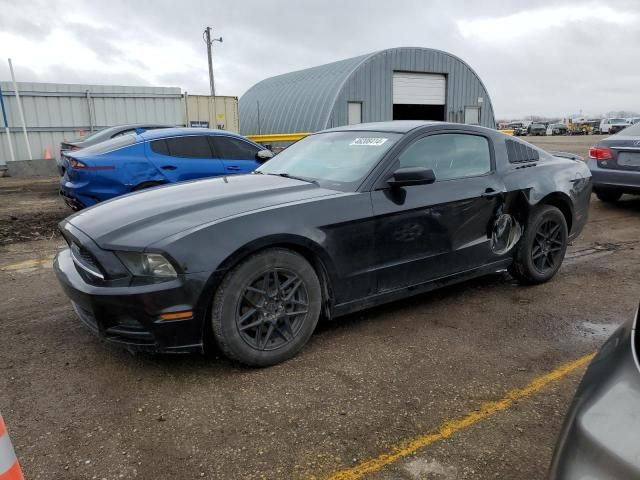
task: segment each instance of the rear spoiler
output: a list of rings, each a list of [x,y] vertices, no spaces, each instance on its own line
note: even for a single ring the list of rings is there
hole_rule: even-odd
[[[549,153],[555,157],[566,158],[577,161],[584,161],[584,158],[581,156],[573,153],[560,151],[550,151]]]

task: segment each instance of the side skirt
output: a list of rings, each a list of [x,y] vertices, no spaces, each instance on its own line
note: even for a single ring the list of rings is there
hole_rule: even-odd
[[[334,318],[365,309],[427,292],[451,285],[506,269],[512,262],[512,258],[511,257],[479,267],[419,284],[388,291],[378,293],[374,295],[333,306],[333,318]]]

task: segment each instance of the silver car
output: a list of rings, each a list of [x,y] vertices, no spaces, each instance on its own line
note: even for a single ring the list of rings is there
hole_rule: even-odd
[[[637,337],[638,311],[634,318],[619,328],[607,341],[591,363],[578,389],[568,413],[555,450],[549,474],[550,480],[627,480],[640,478],[640,371],[637,354],[639,345]]]
[[[640,122],[629,126],[615,135],[610,136],[599,142],[590,149],[588,165],[591,171],[593,183],[593,190],[600,200],[607,202],[615,202],[625,193],[640,194]]]

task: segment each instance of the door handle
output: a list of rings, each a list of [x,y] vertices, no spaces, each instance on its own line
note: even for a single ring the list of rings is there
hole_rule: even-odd
[[[241,167],[231,165],[233,166],[226,166],[227,170],[234,171],[240,171],[241,169]]]
[[[487,188],[483,194],[482,193],[481,197],[487,199],[491,199],[501,195],[503,193],[492,188]]]
[[[170,165],[166,165],[159,168],[166,170],[176,170],[177,168],[176,166]]]

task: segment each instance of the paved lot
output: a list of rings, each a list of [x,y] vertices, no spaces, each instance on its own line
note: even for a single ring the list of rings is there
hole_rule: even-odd
[[[320,326],[302,355],[282,365],[262,370],[243,369],[221,358],[132,355],[99,343],[77,322],[51,271],[51,259],[61,244],[58,238],[0,244],[0,406],[26,474],[29,479],[292,478],[360,478],[357,466],[369,466],[365,479],[543,478],[561,422],[584,368],[556,370],[594,351],[619,323],[631,317],[638,301],[637,280],[640,269],[640,199],[626,198],[613,207],[592,199],[591,219],[582,236],[571,247],[563,268],[552,282],[538,287],[520,287],[508,275],[496,275],[367,311]],[[23,217],[34,191],[27,181],[13,197],[13,202],[26,202],[21,209],[0,210],[0,222]],[[594,137],[558,138],[583,156]],[[540,388],[508,394],[551,372],[559,372]],[[42,201],[56,205],[54,183],[42,179]],[[15,179],[0,179],[0,189],[15,186]]]

